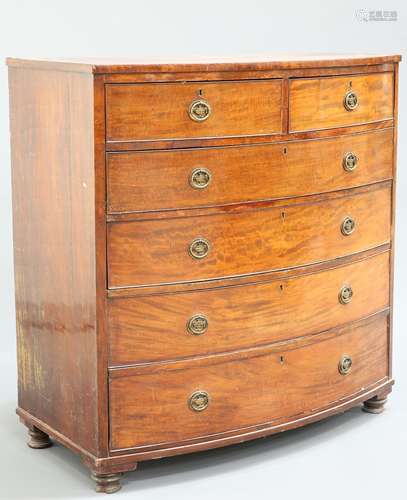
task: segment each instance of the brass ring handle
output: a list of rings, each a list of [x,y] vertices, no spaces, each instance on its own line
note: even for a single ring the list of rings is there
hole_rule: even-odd
[[[351,302],[354,294],[352,287],[350,285],[346,285],[341,288],[338,298],[341,304],[345,305]]]
[[[208,119],[211,114],[211,107],[209,103],[205,100],[201,99],[195,99],[190,105],[188,109],[188,114],[191,119],[198,122],[202,122]]]
[[[207,330],[209,325],[208,320],[205,316],[201,314],[198,314],[193,316],[188,320],[187,325],[187,329],[190,334],[195,335],[200,335],[204,334]]]
[[[342,375],[346,375],[351,371],[352,365],[352,359],[351,357],[347,355],[343,355],[340,360],[338,364],[338,369],[340,374]]]
[[[195,391],[189,398],[189,407],[194,411],[199,412],[204,410],[208,407],[209,403],[209,396],[207,392],[203,391]]]
[[[200,167],[195,169],[191,172],[190,179],[190,185],[195,189],[203,189],[209,186],[212,179],[212,173],[206,168]]]
[[[350,216],[346,216],[341,225],[341,231],[344,236],[348,236],[352,234],[355,231],[356,227],[356,223],[354,219]]]
[[[351,111],[355,110],[358,106],[359,105],[357,93],[353,91],[348,91],[345,95],[343,102],[344,106],[347,111]]]
[[[189,248],[189,252],[192,257],[196,259],[201,259],[207,256],[210,250],[210,245],[209,241],[204,238],[199,237],[195,239],[194,239],[190,245]]]
[[[349,152],[344,155],[343,160],[343,167],[345,171],[350,172],[354,171],[356,169],[358,161],[358,158],[356,154],[352,152]]]

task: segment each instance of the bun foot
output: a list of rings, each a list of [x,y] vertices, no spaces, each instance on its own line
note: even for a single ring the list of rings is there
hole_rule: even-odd
[[[92,479],[96,482],[95,491],[99,493],[108,493],[108,494],[116,492],[120,490],[121,486],[120,481],[122,474],[100,474],[92,471],[91,475]]]
[[[387,397],[380,397],[376,396],[364,402],[364,404],[362,408],[362,410],[368,413],[378,414],[383,412],[384,410],[384,406],[387,401]]]
[[[36,449],[40,449],[47,448],[52,446],[52,442],[47,434],[35,427],[28,430],[29,438],[27,443],[30,448]]]

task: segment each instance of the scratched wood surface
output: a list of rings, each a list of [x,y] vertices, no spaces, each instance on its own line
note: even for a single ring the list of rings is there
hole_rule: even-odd
[[[91,76],[54,71],[15,69],[9,69],[11,124],[15,278],[18,360],[18,401],[19,407],[40,419],[86,450],[97,454],[98,429],[97,424],[96,335],[95,228],[93,148],[93,82]]]

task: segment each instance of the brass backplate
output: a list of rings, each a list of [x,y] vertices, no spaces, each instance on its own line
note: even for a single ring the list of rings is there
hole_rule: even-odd
[[[195,99],[190,105],[188,109],[188,114],[191,119],[195,121],[200,122],[207,120],[211,114],[211,107],[208,102],[202,99]]]
[[[343,355],[339,362],[338,367],[339,372],[343,375],[347,375],[351,370],[352,366],[352,359],[351,357],[347,355]]]
[[[354,171],[356,169],[358,161],[358,158],[356,154],[352,152],[348,152],[344,155],[343,160],[343,167],[345,171],[350,172]]]
[[[203,391],[197,391],[192,394],[191,395],[189,399],[189,407],[194,411],[199,412],[204,410],[208,407],[209,403],[209,396],[207,392]]]
[[[343,286],[339,294],[339,302],[344,305],[348,304],[352,301],[353,295],[353,290],[351,286],[350,285],[346,285],[344,286]]]
[[[209,325],[208,320],[203,314],[196,314],[189,319],[187,323],[187,331],[193,335],[200,335],[204,334],[207,330]]]
[[[194,169],[191,174],[190,179],[190,185],[195,189],[204,189],[208,187],[212,179],[212,173],[206,168],[200,167]]]
[[[204,238],[200,237],[194,239],[190,245],[189,248],[189,252],[192,257],[196,259],[201,259],[207,256],[210,250],[210,245],[209,241]]]
[[[341,231],[344,236],[348,236],[352,234],[355,231],[356,227],[356,223],[354,219],[350,216],[346,216],[341,225]]]
[[[348,91],[345,96],[343,103],[346,110],[351,111],[355,110],[358,106],[359,105],[357,93],[353,91]]]

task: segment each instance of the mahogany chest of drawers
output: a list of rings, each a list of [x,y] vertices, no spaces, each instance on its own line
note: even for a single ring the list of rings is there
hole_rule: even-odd
[[[29,447],[49,447],[51,437],[79,454],[91,471],[98,491],[113,492],[120,488],[120,474],[135,469],[139,461],[223,446],[304,425],[363,403],[366,411],[379,414],[393,383],[391,358],[394,204],[397,110],[398,55],[381,56],[273,57],[259,59],[121,63],[117,62],[34,61],[9,59],[19,397],[17,413],[30,431]]]

